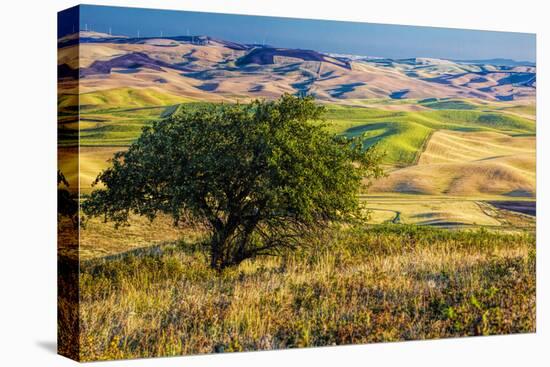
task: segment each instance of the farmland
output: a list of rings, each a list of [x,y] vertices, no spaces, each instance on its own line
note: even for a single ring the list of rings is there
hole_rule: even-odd
[[[386,174],[360,189],[359,200],[363,215],[323,222],[312,237],[297,236],[297,245],[282,249],[273,256],[254,256],[214,271],[208,252],[215,236],[207,221],[176,221],[166,213],[186,209],[177,206],[193,195],[181,187],[158,194],[158,188],[171,189],[173,181],[189,185],[187,172],[175,180],[162,181],[188,164],[210,173],[208,164],[221,162],[219,154],[196,166],[178,158],[195,158],[184,147],[181,135],[153,139],[156,151],[132,162],[139,168],[121,175],[132,182],[116,186],[124,200],[134,188],[142,188],[147,195],[128,198],[128,202],[146,199],[128,211],[128,222],[118,227],[105,216],[87,216],[76,207],[74,217],[58,216],[59,259],[75,265],[76,274],[60,272],[60,324],[78,321],[78,343],[60,343],[60,348],[78,346],[78,358],[83,361],[228,352],[532,332],[536,330],[536,239],[536,66],[475,63],[426,58],[392,59],[321,53],[317,51],[232,42],[203,36],[138,38],[81,31],[82,41],[77,48],[72,37],[59,40],[58,151],[60,168],[76,203],[92,202],[97,175],[110,166],[114,154],[128,149],[145,128],[180,111],[215,103],[242,104],[255,99],[277,99],[281,94],[310,95],[326,108],[322,120],[312,121],[314,134],[322,128],[335,135],[359,139],[363,149],[376,149],[382,156],[380,164]],[[215,152],[216,145],[241,157],[234,145],[246,132],[217,145],[234,125],[214,124],[225,128],[212,139],[192,130],[203,153]],[[336,172],[344,175],[359,163],[357,158],[342,170],[328,169],[299,180],[308,189],[323,187],[312,179],[324,176],[332,183]],[[224,195],[228,185],[256,180],[259,165],[234,181],[233,176],[214,187]],[[247,163],[276,134],[269,132],[238,163]],[[323,202],[324,208],[346,194],[358,198],[348,185]],[[277,159],[289,156],[302,145],[293,141],[278,152]],[[225,165],[199,187],[208,186],[216,177],[232,171]],[[298,203],[307,206],[316,192],[308,191]],[[60,327],[60,340],[72,340],[66,328]],[[249,239],[259,246],[266,240],[249,234]],[[263,211],[254,206],[247,214],[251,218]],[[208,197],[200,206],[222,202]],[[170,202],[170,195],[177,191],[178,203]],[[250,193],[239,196],[244,202],[254,197]],[[152,208],[163,208],[153,220]],[[362,174],[353,182],[368,181]],[[243,221],[242,211],[232,219]],[[139,176],[149,168],[154,174]]]
[[[362,197],[371,211],[372,224],[394,220],[397,212],[403,213],[399,219],[401,223],[422,224],[450,223],[494,227],[501,224],[494,216],[489,216],[479,207],[489,200],[532,200],[535,193],[535,133],[534,110],[530,104],[498,104],[467,100],[419,101],[409,100],[393,102],[370,100],[367,106],[348,106],[327,104],[324,124],[329,131],[350,137],[362,137],[365,148],[376,145],[384,154],[383,162],[388,176],[376,182]],[[140,134],[142,128],[154,120],[167,116],[178,108],[192,108],[197,102],[174,104],[177,100],[155,94],[151,97],[147,91],[133,93],[127,90],[94,93],[81,113],[80,123],[60,121],[61,133],[68,145],[79,135],[80,141],[80,187],[83,194],[91,192],[91,184],[99,172],[108,166],[108,161],[115,152],[123,150]],[[76,171],[66,175],[75,188]],[[115,93],[117,102],[113,103],[110,99]],[[130,102],[128,95],[137,95]],[[413,106],[421,106],[421,110],[415,110]],[[65,151],[61,143],[60,154]],[[526,217],[522,224],[530,221]]]

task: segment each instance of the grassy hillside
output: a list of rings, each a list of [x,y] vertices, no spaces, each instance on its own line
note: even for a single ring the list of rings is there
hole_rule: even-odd
[[[466,100],[441,100],[433,98],[432,99],[428,99],[420,101],[419,102],[421,105],[429,108],[438,110],[445,109],[468,110],[473,110],[477,109],[477,105],[474,104]]]
[[[421,155],[425,157],[432,153],[425,153],[428,143],[437,141],[430,138],[441,130],[467,133],[474,137],[478,134],[503,134],[525,143],[530,155],[534,150],[535,122],[529,118],[520,116],[516,110],[511,114],[503,111],[514,106],[483,103],[467,100],[451,100],[430,99],[422,101],[374,101],[372,107],[358,107],[339,105],[327,105],[326,122],[330,131],[352,137],[359,136],[363,138],[364,146],[369,147],[376,144],[385,154],[383,163],[396,167],[407,167],[419,162]],[[106,167],[115,147],[122,149],[132,143],[140,134],[143,127],[160,118],[167,116],[179,106],[191,108],[199,102],[186,101],[182,104],[170,104],[176,101],[174,96],[166,95],[154,90],[133,90],[129,88],[118,89],[82,94],[82,103],[86,105],[77,122],[72,114],[60,115],[59,137],[61,146],[73,145],[80,139],[80,146],[96,148],[82,155],[81,164],[84,191],[89,191],[89,184],[102,168]],[[451,183],[466,187],[459,180],[451,181],[475,168],[480,182],[487,179],[487,175],[495,175],[512,183],[509,191],[513,192],[517,188],[534,193],[534,185],[522,185],[521,182],[534,180],[534,169],[527,169],[528,177],[522,177],[523,171],[515,171],[515,167],[530,166],[528,162],[504,161],[467,163],[473,160],[454,161],[459,166],[437,169],[433,167],[413,168],[412,177],[404,171],[401,178],[387,185],[382,191],[402,192],[411,183],[419,188],[418,192],[432,194],[468,192],[464,190],[447,190]],[[439,145],[449,154],[468,156],[480,146],[485,146],[488,153],[478,159],[514,154],[509,151],[503,152],[489,139],[468,144],[445,142]],[[70,101],[63,96],[60,101],[63,110],[69,111]],[[522,112],[529,112],[529,106],[517,106]],[[420,106],[424,109],[416,110],[406,106]],[[496,163],[484,170],[482,166],[486,166],[491,163]],[[479,190],[474,187],[473,194],[479,194]],[[439,172],[439,177],[431,177]],[[424,180],[428,187],[423,184],[420,179]]]
[[[436,111],[428,111],[416,114],[433,121],[425,120],[426,124],[430,124],[432,127],[446,129],[446,125],[452,125],[451,129],[462,130],[492,130],[514,134],[533,134],[535,131],[535,124],[533,121],[523,118],[495,112],[457,110],[456,110],[440,110]]]
[[[104,110],[111,109],[159,106],[163,106],[193,101],[188,98],[174,95],[154,88],[145,88],[141,89],[135,88],[122,87],[118,88],[94,91],[77,95],[71,94],[61,95],[58,104],[60,108],[64,108],[79,105],[81,110]]]
[[[59,142],[60,146],[74,145],[79,139],[81,146],[129,146],[141,133],[143,127],[154,121],[169,115],[179,106],[183,105],[191,107],[202,102],[195,102],[190,99],[169,94],[152,89],[120,88],[80,94],[80,119],[78,119],[73,110],[77,104],[78,99],[76,95],[61,95],[59,101],[60,115],[58,119],[59,126],[58,131]]]
[[[80,114],[80,122],[73,119],[62,119],[59,123],[58,134],[61,146],[74,144],[79,138],[81,146],[128,146],[140,135],[143,127],[160,118],[174,109],[174,106],[160,106],[132,108],[114,108],[107,110],[91,110]]]
[[[477,161],[493,159],[504,157],[514,157],[519,158],[530,153],[532,157],[533,165],[521,167],[530,170],[534,170],[535,146],[535,136],[510,136],[505,134],[494,132],[469,132],[465,133],[457,131],[440,130],[435,133],[430,140],[418,163],[419,165],[426,164]]]
[[[153,88],[140,89],[134,88],[117,88],[84,93],[79,95],[71,94],[59,95],[58,104],[60,113],[58,135],[61,146],[73,145],[80,139],[81,146],[93,146],[97,145],[110,146],[127,146],[139,136],[144,125],[161,117],[165,114],[173,110],[177,104],[192,102],[190,99],[173,95]],[[79,121],[72,111],[79,106],[80,110],[80,118]]]
[[[84,262],[81,266],[81,356],[84,360],[111,359],[316,346],[526,332],[535,331],[535,237],[530,234],[499,234],[487,232],[448,231],[408,226],[383,226],[368,229],[360,226],[328,231],[325,236],[311,246],[279,258],[257,258],[219,275],[209,269],[202,244],[185,241],[135,252],[114,258]]]
[[[449,228],[489,228],[493,230],[516,232],[527,229],[534,230],[536,223],[536,217],[507,210],[501,210],[490,203],[505,203],[500,196],[453,196],[448,194],[440,195],[409,194],[392,192],[384,194],[368,194],[362,196],[366,207],[370,212],[369,223],[378,224],[385,223],[404,224],[425,225]],[[531,205],[534,203],[530,199],[522,198],[512,198],[513,202],[517,204]]]
[[[490,111],[467,110],[455,109],[417,111],[390,111],[382,109],[339,106],[329,106],[326,118],[332,131],[349,136],[363,136],[365,147],[378,144],[381,149],[386,152],[385,163],[403,165],[408,165],[416,162],[428,138],[435,131],[440,129],[470,132],[497,132],[514,135],[535,135],[535,122],[526,118]]]
[[[439,195],[461,195],[465,196],[504,195],[515,197],[534,197],[536,192],[535,161],[535,136],[519,136],[513,137],[500,133],[485,131],[462,133],[464,132],[441,130],[434,133],[418,160],[418,164],[390,172],[388,176],[376,182],[371,188],[371,192],[394,192]]]
[[[523,105],[513,106],[501,108],[502,111],[509,112],[513,112],[523,114],[529,116],[535,117],[536,115],[536,105],[534,104],[529,104],[527,105]]]
[[[392,102],[384,101],[373,101],[375,107],[358,107],[339,105],[328,105],[326,117],[330,131],[349,136],[364,136],[365,147],[378,143],[386,153],[385,164],[409,165],[416,161],[428,138],[434,131],[440,129],[464,131],[495,131],[510,134],[535,134],[535,124],[533,120],[518,115],[519,111],[531,111],[529,106],[500,106],[501,111],[487,103],[481,104],[468,100],[444,100],[430,99],[422,101],[409,100]],[[194,102],[188,99],[154,89],[117,88],[80,94],[81,115],[80,122],[74,120],[74,115],[63,116],[63,111],[72,111],[78,100],[76,95],[61,95],[59,100],[60,116],[60,140],[63,145],[74,143],[78,137],[80,127],[80,144],[86,146],[127,146],[140,134],[142,127],[151,121],[166,115],[173,111],[176,105],[183,103],[191,106]],[[400,105],[422,107],[422,110],[392,110],[387,108]],[[504,112],[513,109],[513,114]]]

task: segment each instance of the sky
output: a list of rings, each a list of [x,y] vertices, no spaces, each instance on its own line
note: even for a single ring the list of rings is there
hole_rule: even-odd
[[[108,33],[110,28],[113,35],[135,36],[148,37],[188,35],[203,35],[241,43],[263,43],[277,47],[310,49],[327,53],[335,53],[394,58],[425,57],[441,58],[457,60],[475,60],[499,58],[536,62],[536,47],[535,34],[523,33],[487,31],[350,22],[257,16],[162,10],[101,6],[80,5],[80,21],[74,11],[59,15],[58,36],[63,36],[78,28]]]

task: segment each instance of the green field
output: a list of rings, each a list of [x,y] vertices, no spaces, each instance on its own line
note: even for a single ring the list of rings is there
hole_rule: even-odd
[[[535,137],[535,106],[528,104],[504,104],[475,100],[443,99],[432,98],[423,100],[379,100],[355,101],[357,106],[327,104],[325,118],[326,128],[335,133],[351,137],[362,137],[365,148],[375,145],[384,153],[383,162],[391,176],[395,170],[415,166],[420,157],[434,133],[441,130],[471,133],[497,133],[513,137]],[[73,145],[80,138],[81,153],[80,164],[81,191],[89,194],[91,183],[97,174],[108,165],[108,160],[116,150],[122,150],[138,137],[143,127],[148,125],[154,120],[168,116],[178,108],[192,108],[198,103],[151,89],[133,90],[128,87],[82,94],[80,98],[81,105],[80,121],[75,120],[74,113],[75,96],[65,95],[60,97],[60,125],[59,134],[61,147]],[[404,195],[397,188],[393,195],[385,191],[383,201],[376,201],[371,205],[373,222],[383,222],[392,217],[390,213],[409,211],[415,202],[419,203],[417,217],[402,215],[401,220],[407,223],[426,224],[452,221],[465,224],[494,226],[498,223],[484,215],[477,204],[464,211],[462,207],[448,203],[441,204],[436,197],[424,195],[420,200]],[[442,176],[432,178],[432,185],[454,181],[453,172],[469,172],[476,163],[465,159],[464,164],[447,168]],[[517,171],[524,167],[515,165],[510,180],[517,180],[517,175],[523,175],[534,182],[534,171]],[[491,152],[492,140],[485,140],[481,143],[487,151],[479,159],[503,154],[502,150]],[[418,174],[429,178],[435,170],[441,171],[442,167],[434,167],[427,165],[417,169]],[[476,149],[475,145],[460,146],[460,140],[451,153],[468,155],[471,149]],[[479,203],[486,200],[474,189],[469,198]],[[76,188],[77,172],[70,172],[66,175]],[[422,204],[433,201],[433,210]],[[494,173],[488,168],[487,178]],[[409,181],[412,176],[408,175],[403,178]],[[410,201],[405,206],[403,198]],[[534,154],[530,160],[534,165]],[[368,108],[361,105],[368,102]],[[507,197],[496,198],[503,200]]]
[[[161,118],[171,113],[179,104],[193,102],[190,99],[171,95],[154,89],[145,89],[120,88],[108,90],[84,93],[77,96],[73,94],[60,95],[58,103],[60,113],[59,120],[59,133],[60,145],[70,145],[75,143],[80,136],[80,146],[127,146],[140,135],[142,128],[153,120]],[[75,117],[74,110],[80,102],[80,120]]]
[[[477,105],[465,100],[451,100],[430,102],[407,101],[411,104],[417,104],[432,108],[424,111],[393,111],[384,109],[382,104],[377,108],[355,107],[335,105],[328,105],[325,117],[329,130],[339,134],[363,137],[365,148],[377,144],[385,153],[384,163],[402,166],[413,164],[417,159],[424,145],[432,132],[441,129],[461,131],[495,131],[513,135],[535,135],[535,122],[528,118],[506,113],[507,110],[533,112],[530,107],[521,106],[504,108],[490,105]],[[61,96],[59,104],[61,111],[67,110],[67,117],[60,116],[60,145],[72,145],[80,137],[80,146],[127,146],[139,136],[142,128],[154,120],[168,115],[175,110],[178,104],[189,107],[194,106],[192,101],[149,90],[134,91],[127,88],[82,94],[80,98],[81,108],[80,121],[76,121],[70,111],[75,102],[74,96],[68,95]]]

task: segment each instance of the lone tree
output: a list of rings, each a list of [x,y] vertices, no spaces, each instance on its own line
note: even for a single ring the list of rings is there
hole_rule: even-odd
[[[356,215],[359,211],[358,193],[363,183],[382,174],[378,164],[378,154],[372,149],[365,150],[359,140],[351,140],[328,133],[320,121],[325,108],[315,104],[312,98],[298,98],[288,94],[275,101],[255,101],[247,105],[233,104],[206,105],[180,109],[170,117],[152,124],[127,151],[115,154],[112,165],[97,176],[96,183],[101,182],[104,188],[94,190],[82,207],[89,216],[103,216],[118,223],[126,222],[130,212],[153,219],[160,212],[172,215],[176,225],[182,218],[189,217],[205,223],[211,230],[210,251],[211,267],[220,270],[260,255],[275,255],[285,248],[296,248],[305,234],[310,233],[332,221]]]

